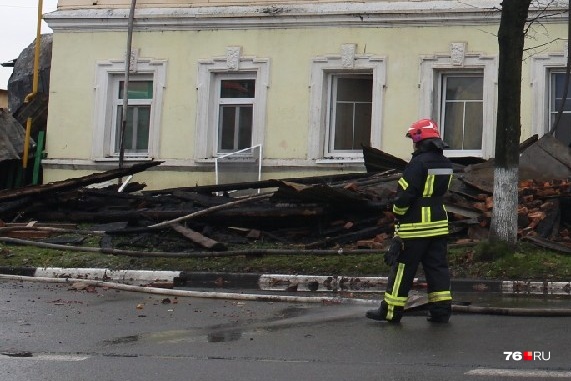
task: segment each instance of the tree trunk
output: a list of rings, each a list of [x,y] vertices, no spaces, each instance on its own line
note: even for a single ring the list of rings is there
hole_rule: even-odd
[[[517,220],[519,149],[519,143],[521,132],[521,83],[522,63],[525,33],[524,29],[527,19],[531,0],[503,0],[502,5],[502,15],[498,33],[499,55],[497,128],[496,135],[494,185],[494,206],[490,231],[490,239],[503,241],[513,245],[517,242]]]

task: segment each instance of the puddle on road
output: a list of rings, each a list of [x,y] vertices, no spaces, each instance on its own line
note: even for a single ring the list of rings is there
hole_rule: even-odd
[[[177,343],[200,342],[218,343],[238,341],[242,339],[251,340],[255,337],[283,329],[320,324],[326,324],[332,321],[340,321],[358,318],[362,318],[367,307],[361,306],[350,306],[307,307],[289,306],[279,311],[273,316],[265,320],[241,324],[223,325],[183,330],[173,330],[145,333],[120,337],[103,341],[104,346],[115,346],[128,345],[134,343],[173,344]]]
[[[228,342],[235,341],[239,340],[242,336],[242,331],[233,330],[231,331],[226,331],[212,332],[207,335],[207,341],[210,342]]]
[[[236,329],[231,329],[225,330],[215,329],[209,332],[208,329],[193,329],[189,330],[177,330],[156,332],[146,333],[107,340],[102,343],[106,346],[118,346],[135,343],[170,344],[178,343],[201,342],[203,343],[208,342],[215,343],[236,341],[242,338],[244,331]],[[254,335],[255,331],[249,331],[250,336]]]
[[[156,344],[167,344],[191,342],[214,343],[220,343],[233,342],[241,340],[251,340],[255,337],[279,330],[317,325],[328,324],[333,321],[349,321],[355,319],[362,319],[366,310],[371,308],[369,305],[346,305],[318,306],[310,306],[290,305],[278,311],[272,316],[264,320],[229,324],[183,330],[174,330],[145,333],[120,337],[102,342],[108,346],[118,346],[144,342]],[[525,308],[538,308],[567,309],[571,308],[571,299],[567,297],[541,296],[508,296],[497,293],[475,293],[453,293],[455,304],[482,307]],[[422,307],[416,311],[409,311],[409,315],[422,315],[427,313]]]
[[[104,344],[110,345],[114,345],[130,343],[139,341],[139,336],[137,335],[131,335],[129,336],[120,337],[118,338],[104,341]]]
[[[29,357],[33,357],[33,353],[28,351],[21,351],[17,352],[4,352],[0,353],[0,355],[6,356],[9,357],[16,357],[20,358]]]
[[[525,295],[494,293],[462,293],[458,292],[453,294],[453,302],[457,304],[463,304],[468,303],[473,306],[484,307],[519,308],[556,308],[567,309],[571,308],[571,297],[563,295]]]

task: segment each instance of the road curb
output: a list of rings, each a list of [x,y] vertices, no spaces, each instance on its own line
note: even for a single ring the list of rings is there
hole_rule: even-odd
[[[352,277],[332,275],[326,276],[313,275],[261,274],[254,274],[211,272],[196,273],[192,272],[183,272],[178,280],[179,284],[189,287],[202,287],[209,288],[213,287],[238,288],[256,288],[267,291],[340,291],[372,293],[384,292],[388,281],[388,277]],[[461,279],[455,279],[451,281],[452,290],[459,292],[494,292],[498,293],[503,291],[506,281]],[[427,288],[426,281],[415,277],[413,289],[422,290]]]
[[[375,293],[384,292],[388,280],[387,277],[350,277],[334,275],[330,276],[244,273],[212,272],[159,271],[147,270],[114,270],[103,268],[64,268],[48,267],[44,268],[0,266],[0,274],[36,277],[69,278],[96,280],[105,280],[128,284],[135,284],[144,285],[161,282],[173,283],[177,287],[256,289],[266,291],[325,291],[336,292],[340,291],[355,292],[370,292]],[[546,281],[452,279],[451,284],[451,292],[488,292],[519,295],[571,295],[571,281],[556,282]],[[426,289],[425,280],[416,278],[414,284],[413,289],[419,290]]]
[[[181,271],[163,271],[141,270],[114,270],[103,268],[67,268],[47,267],[43,268],[25,267],[5,267],[0,267],[0,274],[9,275],[15,275],[35,277],[62,278],[68,278],[92,280],[111,281],[127,284],[145,284],[162,282],[173,283],[176,278],[180,277]]]

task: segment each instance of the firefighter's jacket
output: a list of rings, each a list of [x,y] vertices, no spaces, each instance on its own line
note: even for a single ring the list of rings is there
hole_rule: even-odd
[[[443,155],[442,151],[433,146],[429,146],[414,152],[411,159],[398,182],[397,194],[393,204],[393,212],[398,221],[395,226],[395,233],[403,239],[412,238],[431,237],[447,235],[449,231],[447,212],[443,203],[443,197],[449,187],[452,178],[453,170],[451,161]]]

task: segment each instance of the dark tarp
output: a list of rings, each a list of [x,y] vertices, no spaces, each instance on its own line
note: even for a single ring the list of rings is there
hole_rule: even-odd
[[[14,65],[13,72],[8,82],[9,100],[8,108],[15,114],[23,104],[27,95],[32,92],[34,72],[35,48],[35,40],[29,46],[22,51],[16,60]],[[40,42],[40,50],[38,80],[38,93],[49,94],[49,89],[53,38],[53,34],[42,34]]]

